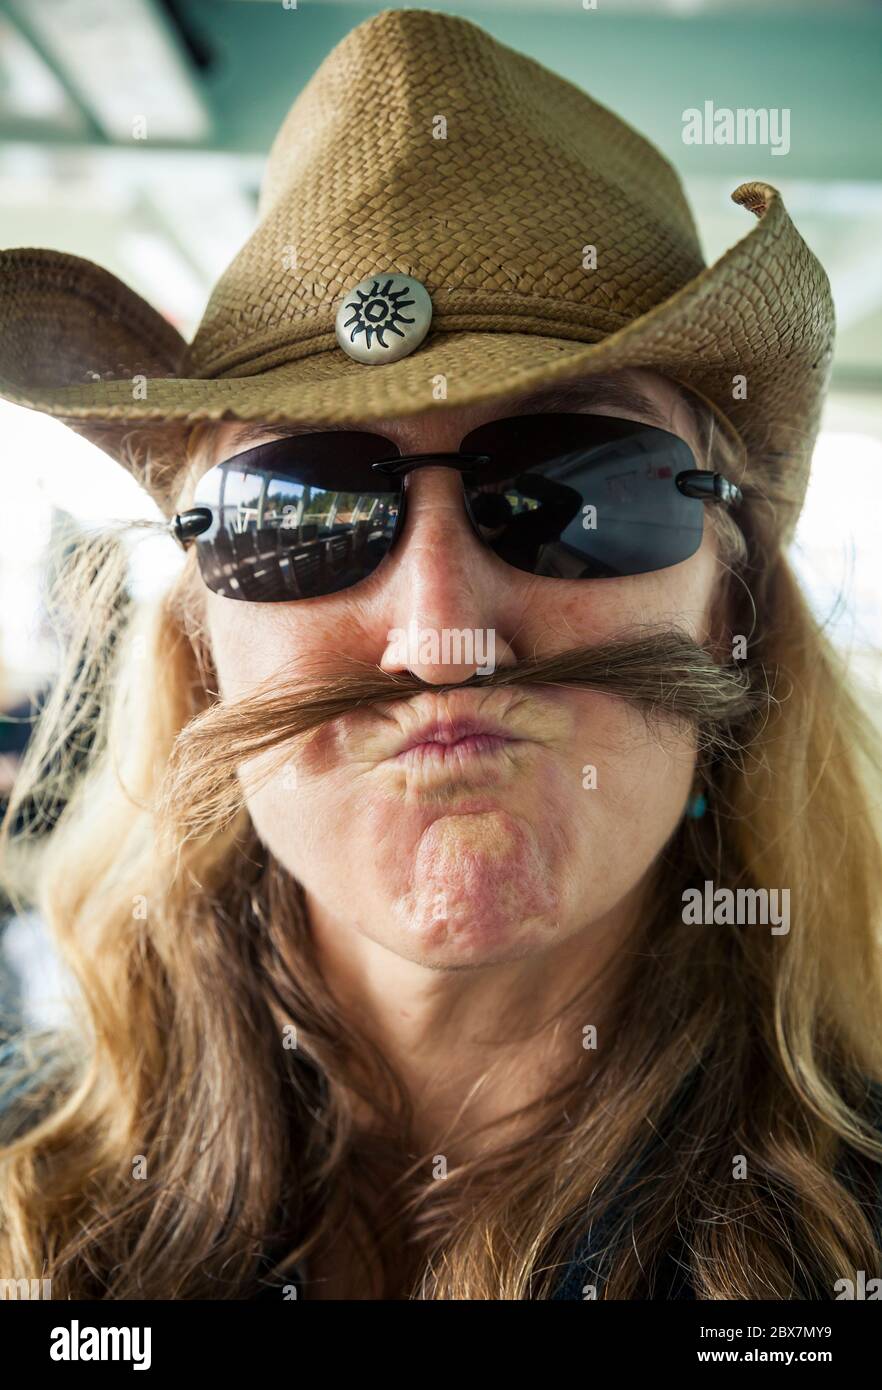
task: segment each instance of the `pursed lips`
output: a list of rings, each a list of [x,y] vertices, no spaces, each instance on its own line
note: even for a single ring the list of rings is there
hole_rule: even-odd
[[[402,760],[411,757],[425,757],[443,760],[453,755],[457,757],[494,753],[510,745],[525,741],[512,735],[505,727],[488,721],[461,719],[444,723],[432,722],[413,732],[391,756],[392,760]]]

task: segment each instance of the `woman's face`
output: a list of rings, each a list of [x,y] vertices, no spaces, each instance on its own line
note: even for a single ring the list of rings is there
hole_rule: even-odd
[[[530,686],[461,688],[480,663],[445,665],[463,654],[444,650],[443,633],[467,630],[495,643],[495,666],[616,639],[637,626],[675,625],[701,643],[710,639],[709,612],[719,565],[711,526],[695,556],[666,570],[633,577],[570,581],[535,577],[504,564],[474,533],[464,511],[460,474],[431,465],[408,474],[406,526],[394,549],[365,581],[334,596],[264,605],[222,598],[205,589],[207,620],[222,696],[231,701],[274,679],[285,689],[293,666],[310,686],[343,671],[351,660],[389,672],[408,670],[430,685],[455,687],[357,711],[322,727],[313,741],[261,786],[250,767],[240,770],[250,813],[261,840],[304,888],[311,914],[429,968],[464,968],[520,959],[635,915],[649,871],[683,814],[695,770],[695,741],[685,732],[650,730],[636,708],[619,698],[583,690]],[[395,441],[403,453],[455,450],[469,429],[510,412],[497,406],[427,412],[419,417],[364,426]],[[623,374],[661,409],[672,430],[698,448],[690,415],[675,385],[646,370]],[[237,444],[241,425],[219,425],[210,465],[260,441]],[[414,624],[419,634],[436,634],[438,650],[404,650],[396,637]],[[592,404],[594,414],[641,414]]]

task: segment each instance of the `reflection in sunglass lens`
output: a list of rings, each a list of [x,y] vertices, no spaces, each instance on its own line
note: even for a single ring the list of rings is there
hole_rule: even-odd
[[[461,440],[466,505],[477,533],[503,561],[530,574],[567,579],[633,576],[660,570],[691,557],[702,543],[704,502],[677,486],[678,476],[696,469],[694,456],[687,442],[664,429],[614,417],[558,413],[520,416],[488,422]],[[373,464],[398,456],[394,445],[381,436],[359,431],[326,431],[276,441],[238,455],[207,472],[196,489],[195,506],[210,510],[213,523],[196,541],[201,573],[208,587],[226,597],[261,602],[280,602],[335,594],[367,578],[390,551],[400,528],[404,502],[403,476],[375,470]]]
[[[661,429],[609,417],[575,415],[517,417],[489,423],[470,434],[460,447],[465,451],[485,453],[496,461],[484,469],[475,469],[466,491],[473,522],[480,535],[502,560],[531,574],[568,579],[616,577],[648,573],[680,562],[695,553],[702,541],[704,508],[701,500],[681,494],[674,481],[678,473],[695,468],[694,454],[684,440]]]
[[[388,440],[368,435],[330,433],[276,442],[216,466],[199,481],[194,504],[212,509],[212,527],[197,539],[197,550],[201,574],[209,589],[226,597],[259,602],[289,601],[338,593],[369,576],[388,552],[398,525],[401,496],[401,482],[389,480],[386,491],[377,489],[381,480],[369,465],[395,452]]]

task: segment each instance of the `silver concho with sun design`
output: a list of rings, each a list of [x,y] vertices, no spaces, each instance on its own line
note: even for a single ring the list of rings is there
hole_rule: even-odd
[[[337,312],[335,328],[338,343],[347,354],[359,362],[372,365],[393,362],[409,354],[418,347],[428,333],[432,316],[432,299],[422,283],[410,276],[389,272],[366,278],[347,292]]]

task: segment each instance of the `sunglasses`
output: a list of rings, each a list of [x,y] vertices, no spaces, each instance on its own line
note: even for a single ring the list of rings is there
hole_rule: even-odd
[[[456,453],[403,454],[384,436],[362,431],[323,431],[273,441],[229,458],[202,475],[192,508],[175,516],[169,529],[183,547],[195,546],[200,572],[208,588],[224,597],[254,602],[283,602],[335,594],[367,579],[393,548],[403,527],[406,509],[405,477],[418,467],[448,467],[461,473],[466,514],[477,536],[504,562],[531,575],[568,580],[633,576],[662,570],[692,557],[702,542],[705,501],[738,504],[742,491],[720,474],[696,468],[693,452],[683,439],[662,429],[631,420],[574,413],[542,413],[490,421],[467,434]]]

